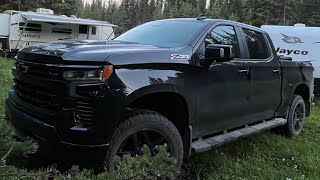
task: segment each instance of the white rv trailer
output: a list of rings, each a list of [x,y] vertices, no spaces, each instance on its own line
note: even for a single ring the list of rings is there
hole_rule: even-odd
[[[315,85],[315,95],[320,96],[320,27],[307,27],[303,24],[297,24],[293,26],[262,25],[261,29],[265,31],[269,34],[274,45],[278,55],[282,55],[284,56],[291,57],[295,61],[307,61],[312,63],[315,69],[314,71]]]
[[[71,17],[54,15],[52,10],[39,8],[36,12],[26,12],[10,10],[0,14],[0,54],[5,52],[14,54],[18,50],[27,45],[43,42],[52,42],[68,38],[88,40],[108,40],[114,38],[114,25],[107,22],[88,19],[77,18],[74,16]]]

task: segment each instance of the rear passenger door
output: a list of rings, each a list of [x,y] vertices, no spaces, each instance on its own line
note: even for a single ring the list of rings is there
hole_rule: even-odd
[[[249,88],[250,98],[249,102],[251,109],[251,115],[250,119],[253,121],[268,119],[274,117],[276,111],[281,101],[281,70],[279,62],[272,52],[272,48],[269,43],[269,40],[265,34],[257,30],[242,28],[242,35],[244,43],[247,45],[247,58],[246,60],[249,67],[249,82],[250,80]]]

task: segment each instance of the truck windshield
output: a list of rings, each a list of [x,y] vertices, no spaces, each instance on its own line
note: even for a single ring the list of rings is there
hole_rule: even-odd
[[[114,39],[117,40],[135,42],[142,44],[146,44],[161,47],[167,47],[171,48],[184,46],[192,39],[195,34],[205,26],[209,22],[199,21],[183,21],[163,20],[155,21],[143,24],[130,30]]]

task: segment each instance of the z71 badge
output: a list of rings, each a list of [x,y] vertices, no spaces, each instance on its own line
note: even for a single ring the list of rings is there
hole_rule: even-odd
[[[175,54],[171,54],[171,60],[189,60],[189,55]]]

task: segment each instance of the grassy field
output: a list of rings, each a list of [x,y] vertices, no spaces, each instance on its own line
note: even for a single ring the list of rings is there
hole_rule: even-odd
[[[319,119],[320,115],[320,105],[314,105],[312,112],[312,116],[307,119],[305,129],[301,136],[291,139],[272,133],[266,132],[222,147],[209,152],[195,155],[186,160],[181,179],[285,179],[320,179],[320,123]],[[57,177],[54,179],[62,179],[67,177],[51,169],[45,169],[41,171],[31,171],[22,170],[26,168],[25,154],[35,150],[35,145],[29,142],[25,143],[16,143],[10,137],[10,129],[4,119],[4,101],[7,95],[7,91],[12,84],[11,75],[12,60],[6,59],[0,59],[0,158],[2,158],[0,164],[0,179],[6,177],[6,179],[14,179],[18,177],[30,179],[43,179],[43,177]],[[67,175],[75,179],[88,178],[93,174],[79,171],[75,174]],[[119,176],[115,176],[104,173],[102,179],[111,176],[114,178]],[[93,180],[98,177],[92,177]]]

